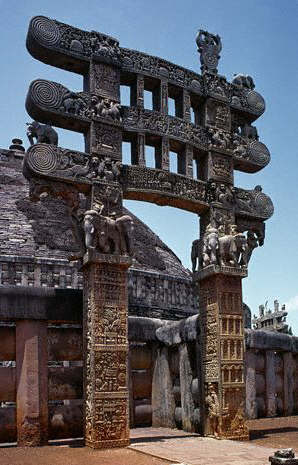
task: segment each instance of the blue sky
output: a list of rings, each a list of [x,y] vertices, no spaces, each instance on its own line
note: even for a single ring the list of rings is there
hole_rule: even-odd
[[[1,11],[0,22],[1,78],[1,120],[0,146],[6,148],[13,137],[23,138],[26,148],[25,123],[30,120],[25,110],[24,103],[29,84],[35,77],[57,81],[74,90],[82,90],[82,77],[43,64],[31,58],[25,47],[25,39],[30,17],[37,15],[45,15],[87,30],[96,30],[118,37],[121,46],[136,49],[161,57],[199,72],[200,66],[194,37],[199,27],[221,35],[223,44],[219,72],[230,80],[234,73],[242,72],[253,76],[257,91],[264,96],[267,106],[266,112],[256,123],[261,141],[267,145],[271,153],[272,162],[258,174],[235,173],[235,185],[249,189],[260,183],[264,191],[270,195],[275,205],[275,214],[266,224],[266,236],[265,245],[255,251],[249,266],[249,277],[243,281],[243,299],[256,313],[259,304],[268,300],[271,309],[275,298],[286,304],[289,311],[288,321],[298,335],[298,293],[297,270],[298,258],[297,237],[298,225],[297,140],[298,118],[297,106],[298,98],[298,59],[297,55],[298,33],[298,4],[296,0],[278,2],[274,0],[252,0],[245,2],[230,0],[210,0],[206,2],[187,0],[144,0],[76,1],[10,0],[0,1]],[[171,208],[129,201],[125,204],[155,231],[176,253],[185,265],[190,267],[189,255],[192,241],[199,235],[196,215]],[[59,145],[83,151],[83,140],[81,135],[58,129],[60,138]]]

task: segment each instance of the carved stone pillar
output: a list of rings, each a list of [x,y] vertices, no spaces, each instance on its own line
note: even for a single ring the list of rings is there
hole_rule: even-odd
[[[184,343],[179,345],[179,370],[180,378],[181,400],[182,426],[184,431],[195,432],[195,407],[192,393],[191,388],[193,378],[187,344]]]
[[[167,115],[168,113],[168,82],[165,80],[161,80],[160,87],[160,91],[161,99],[160,97],[161,105],[160,112]]]
[[[146,165],[145,154],[145,135],[141,133],[138,133],[132,142],[132,164],[135,165],[144,166]]]
[[[17,385],[17,436],[18,446],[39,446],[47,444],[48,436],[48,369],[47,364],[48,360],[47,349],[47,321],[41,321],[23,320],[16,323],[16,363]]]
[[[138,74],[134,83],[131,87],[131,98],[130,105],[142,109],[144,108],[144,76]]]
[[[169,140],[167,137],[163,137],[162,140],[162,169],[165,170],[169,171],[169,155],[170,149]]]
[[[201,347],[202,397],[205,401],[205,407],[202,413],[204,435],[232,439],[248,439],[248,430],[244,422],[245,392],[243,350],[228,355],[227,349],[228,344],[221,344],[226,341],[231,343],[231,348],[236,344],[244,346],[244,337],[242,311],[242,295],[241,278],[246,275],[246,271],[242,271],[232,268],[211,265],[199,272],[200,313],[201,333]],[[225,348],[222,354],[221,346]],[[234,328],[234,319],[236,323]]]
[[[185,149],[185,175],[191,178],[193,178],[193,148],[190,144],[186,144]]]
[[[128,446],[129,442],[129,427],[127,373],[127,354],[128,350],[127,335],[127,309],[128,305],[127,288],[127,270],[131,263],[131,259],[125,256],[101,254],[88,250],[84,258],[84,340],[86,357],[84,370],[85,374],[85,437],[86,445],[93,448],[107,448]]]
[[[265,375],[266,381],[266,398],[267,412],[266,417],[272,417],[276,416],[276,385],[275,362],[275,353],[271,350],[266,350],[266,360],[265,364],[266,376]]]
[[[175,428],[176,426],[174,417],[175,415],[175,401],[173,391],[173,382],[169,364],[169,355],[167,347],[158,347],[153,371],[152,390],[152,427],[162,427]]]
[[[191,112],[191,106],[190,93],[185,89],[183,89],[183,104],[182,109],[183,115],[183,119],[190,121],[191,119],[191,115],[190,110]]]

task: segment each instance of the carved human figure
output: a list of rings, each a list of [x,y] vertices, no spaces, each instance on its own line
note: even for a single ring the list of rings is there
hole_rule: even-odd
[[[45,143],[58,146],[58,135],[56,131],[49,125],[40,124],[39,122],[35,121],[34,121],[30,123],[26,123],[28,127],[27,132],[27,136],[31,145],[35,144],[34,139],[36,139],[36,143]]]
[[[238,158],[242,158],[244,159],[249,157],[249,153],[247,149],[247,143],[242,139],[244,138],[240,135],[241,134],[235,133],[233,137],[233,154]]]
[[[132,245],[133,221],[129,215],[123,215],[116,219],[114,214],[111,215],[112,217],[103,216],[101,213],[103,209],[103,205],[99,211],[91,210],[86,211],[84,215],[83,226],[85,234],[85,243],[86,249],[94,249],[101,253],[124,255],[132,255],[133,249]]]
[[[217,185],[215,182],[211,181],[210,183],[210,180],[207,184],[206,188],[205,201],[208,203],[216,201],[217,197]]]
[[[225,184],[219,184],[217,192],[218,190],[217,198],[218,202],[222,204],[224,206],[229,207],[233,204],[234,200],[234,197],[233,192],[230,186],[226,186]]]
[[[220,406],[219,401],[214,384],[210,383],[208,386],[207,395],[205,401],[209,423],[210,432],[212,436],[217,437],[220,435]]]
[[[203,72],[206,71],[217,73],[217,69],[218,61],[220,57],[220,53],[222,48],[221,40],[219,35],[214,35],[208,32],[203,30],[199,30],[198,35],[197,33],[196,41],[200,55],[201,68]]]
[[[230,141],[229,135],[225,132],[222,130],[213,128],[209,128],[209,132],[211,141],[211,143],[213,146],[225,149],[228,148]]]
[[[98,168],[98,176],[107,181],[118,181],[121,173],[121,169],[122,165],[120,161],[115,161],[110,158],[110,157],[106,157],[99,163]]]

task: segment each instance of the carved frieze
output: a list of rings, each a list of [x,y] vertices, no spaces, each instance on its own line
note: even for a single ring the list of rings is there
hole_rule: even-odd
[[[93,94],[107,98],[113,99],[119,102],[120,100],[120,70],[117,68],[104,63],[100,63],[92,62],[89,79],[89,91]]]
[[[218,335],[217,331],[218,327],[218,307],[216,303],[214,304],[208,304],[205,308],[201,310],[201,329],[202,333],[201,337],[202,343],[202,350],[204,377],[206,382],[218,380],[219,376],[218,344]]]
[[[79,60],[83,60],[98,59],[102,61],[116,65],[120,65],[121,60],[120,53],[119,44],[117,40],[109,36],[95,31],[87,32],[52,19],[42,16],[37,16],[32,18],[29,27],[27,38],[27,47],[31,54],[39,58],[41,51],[38,47],[44,47],[55,51],[59,54],[69,55]],[[67,64],[64,65],[60,64],[61,67],[67,68]]]
[[[25,156],[24,163],[25,176],[26,174],[26,170],[38,177],[51,177],[52,179],[76,182],[78,183],[91,184],[91,180],[86,177],[90,171],[90,158],[87,154],[66,149],[47,144],[34,144],[28,151]]]
[[[229,132],[231,128],[231,120],[230,107],[226,104],[218,101],[214,99],[208,99],[205,109],[205,125],[210,127],[214,127]]]
[[[119,127],[93,121],[90,128],[90,151],[95,154],[99,154],[105,156],[109,156],[114,159],[121,160],[122,155],[122,131]]]
[[[207,149],[208,137],[207,130],[182,119],[159,113],[154,111],[138,109],[131,107],[123,107],[123,120],[124,128],[128,130],[134,129],[140,131],[146,131],[178,139],[191,144],[199,148]]]
[[[138,166],[130,166],[124,165],[122,171],[122,176],[121,181],[123,188],[125,198],[149,200],[161,205],[171,205],[191,211],[206,210],[205,197],[205,183],[190,178],[165,171],[152,169]]]
[[[209,155],[208,178],[214,180],[218,181],[222,181],[230,183],[233,183],[233,160],[231,156],[215,152],[211,152]]]
[[[187,88],[195,93],[203,94],[204,90],[202,78],[200,75],[182,67],[157,57],[133,50],[121,48],[122,68],[123,69],[140,74],[148,75],[162,79],[166,79],[176,85]]]

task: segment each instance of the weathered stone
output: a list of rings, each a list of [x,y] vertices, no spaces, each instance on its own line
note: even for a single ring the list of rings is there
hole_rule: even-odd
[[[179,345],[180,363],[180,380],[181,396],[182,418],[182,422],[183,430],[186,431],[192,432],[196,431],[194,413],[195,408],[192,393],[191,387],[193,378],[187,345],[186,343]]]
[[[276,399],[275,395],[276,391],[276,383],[275,360],[275,352],[272,350],[266,350],[266,389],[267,411],[267,417],[274,417],[276,414]]]
[[[47,443],[48,435],[48,388],[47,347],[45,342],[47,337],[47,323],[40,321],[18,321],[16,325],[16,362],[17,384],[17,395],[16,399],[17,407],[17,440],[19,446],[39,446]]]
[[[175,413],[175,403],[173,391],[173,382],[169,366],[169,362],[168,347],[161,347],[157,349],[157,354],[154,365],[152,387],[152,426],[159,427],[164,427],[175,428],[175,421],[174,417]]]
[[[148,318],[142,317],[135,317],[133,316],[128,318],[128,336],[130,341],[149,342],[157,341],[156,330],[166,323],[159,319]]]
[[[254,351],[248,350],[245,354],[246,381],[246,414],[249,419],[253,419],[257,418],[257,405],[256,398],[257,394],[256,389],[256,355]]]

